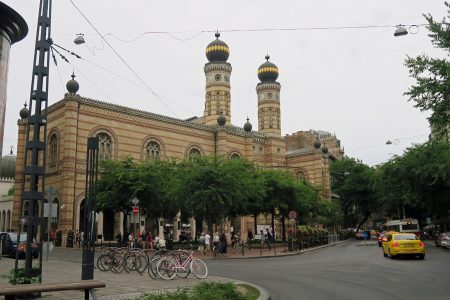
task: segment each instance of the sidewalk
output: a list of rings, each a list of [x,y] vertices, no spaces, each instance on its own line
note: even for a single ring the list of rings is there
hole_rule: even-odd
[[[278,244],[272,245],[272,249],[269,251],[266,246],[262,251],[259,245],[254,246],[251,250],[245,250],[243,255],[240,253],[234,253],[231,247],[227,247],[227,253],[225,257],[224,256],[214,257],[211,251],[210,251],[205,255],[199,253],[195,251],[198,257],[205,260],[212,259],[234,259],[257,258],[278,257],[298,255],[304,253],[317,250],[324,248],[329,247],[348,242],[350,240],[345,240],[343,241],[339,241],[335,243],[314,247],[309,248],[298,251],[287,251],[287,247],[286,244]]]
[[[136,272],[126,273],[125,271],[119,274],[95,270],[94,277],[95,279],[106,283],[106,288],[99,289],[95,292],[99,299],[104,300],[109,300],[130,299],[142,293],[163,293],[181,288],[193,286],[201,281],[192,275],[185,279],[176,278],[170,281],[162,280],[154,280],[149,277],[147,273],[140,275]],[[59,283],[80,281],[81,277],[81,264],[78,263],[53,260],[47,262],[43,261],[43,283]],[[84,299],[84,292],[78,291],[66,291],[62,292],[55,292],[43,293],[41,299],[49,299],[53,300],[60,299]],[[0,274],[7,274],[10,269],[14,268],[14,259],[3,257],[0,261]],[[202,281],[227,282],[233,280],[225,278],[209,276]],[[7,280],[0,279],[0,288],[3,286],[9,286]],[[18,266],[22,266],[24,262],[21,259]]]
[[[174,278],[176,279],[168,281],[151,279],[146,272],[142,276],[135,272],[128,273],[124,272],[118,274],[110,272],[103,272],[95,270],[94,277],[95,279],[106,283],[106,288],[99,289],[95,292],[99,300],[114,300],[131,299],[143,293],[164,293],[170,291],[175,291],[180,288],[191,287],[202,281],[191,275],[186,279]],[[81,263],[78,261],[65,261],[64,257],[69,258],[81,255],[81,249],[69,249],[58,249],[64,254],[47,261],[43,261],[43,283],[59,283],[80,281],[81,275]],[[245,252],[245,257],[240,253],[232,253],[231,246],[226,257],[213,257],[211,251],[205,255],[200,254],[195,251],[195,256],[205,260],[218,259],[222,260],[233,259],[280,257],[287,256],[296,255],[344,243],[349,241],[341,241],[334,244],[330,244],[298,251],[286,252],[284,245],[278,245],[270,251],[258,249],[254,249]],[[84,299],[84,293],[79,291],[66,291],[62,292],[55,292],[43,293],[41,299],[47,299],[51,300],[62,299]],[[0,261],[0,274],[7,274],[9,270],[14,268],[14,259],[3,257]],[[226,282],[235,281],[235,280],[227,278],[208,276],[204,281]],[[266,291],[262,288],[249,283],[259,289],[262,296],[260,299],[268,299],[269,297]],[[9,286],[8,280],[0,279],[0,288],[3,286]],[[25,260],[19,260],[19,267],[23,266]]]

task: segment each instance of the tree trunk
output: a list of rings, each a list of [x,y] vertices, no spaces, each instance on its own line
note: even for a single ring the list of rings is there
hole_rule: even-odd
[[[286,234],[285,221],[285,217],[282,213],[281,217],[282,223],[282,241],[285,242],[286,242]]]
[[[128,238],[128,235],[129,231],[128,233],[127,223],[127,219],[128,215],[126,211],[121,212],[123,213],[123,225],[122,223],[123,228],[123,232],[122,234]]]
[[[213,232],[212,233],[213,229],[213,223],[212,216],[213,215],[209,214],[207,220],[207,224],[208,230],[210,234],[210,236]]]
[[[254,215],[254,234],[256,235],[258,234],[257,229],[257,216],[259,215],[255,214]]]

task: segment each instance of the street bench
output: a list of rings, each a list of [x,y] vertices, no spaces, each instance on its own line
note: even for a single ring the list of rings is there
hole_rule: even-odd
[[[62,283],[40,284],[33,284],[17,285],[9,287],[2,287],[0,290],[0,296],[5,296],[5,300],[15,300],[16,296],[36,293],[47,292],[61,291],[76,290],[85,290],[85,299],[89,300],[89,293],[93,297],[91,298],[96,299],[94,291],[95,288],[103,288],[106,286],[105,283],[94,280],[83,280],[78,282]]]

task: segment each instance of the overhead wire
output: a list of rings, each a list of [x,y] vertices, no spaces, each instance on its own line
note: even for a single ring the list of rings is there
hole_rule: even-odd
[[[85,58],[70,50],[55,43],[53,43],[53,45],[63,50],[79,59],[88,63],[112,75],[130,84],[140,88],[146,91],[148,91],[148,89],[118,74],[117,74],[110,70],[101,66],[90,60]],[[164,98],[161,96],[163,99],[174,104],[175,105],[191,113],[196,114],[192,110],[181,105],[168,99]]]
[[[70,65],[71,65],[74,70],[75,70],[85,78],[96,88],[107,97],[110,101],[115,102],[111,96],[110,96],[92,80],[91,81],[90,77],[85,74],[80,70],[73,64],[61,53],[54,47],[52,46],[57,46],[57,47],[69,52],[78,58],[82,58],[80,56],[75,53],[68,50],[58,45],[53,43],[51,47],[53,53],[53,51],[54,51],[59,54],[62,59]],[[56,59],[53,60],[56,61]],[[61,81],[62,83],[62,78]]]
[[[376,144],[364,146],[353,148],[347,149],[345,149],[349,151],[354,150],[364,149],[369,148],[382,146],[386,146],[388,144],[384,143],[382,144]],[[428,136],[430,135],[428,134],[421,134],[419,135],[412,136],[406,137],[402,137],[394,139],[395,140],[407,140],[419,137]]]
[[[373,25],[351,26],[330,26],[308,27],[296,27],[274,28],[247,28],[221,29],[220,31],[221,33],[248,32],[266,32],[289,31],[312,31],[317,30],[321,31],[328,30],[339,30],[362,29],[369,29],[392,28],[397,28],[398,24],[396,25]],[[126,43],[130,43],[134,42],[143,37],[147,35],[155,35],[160,34],[167,35],[172,38],[183,42],[191,40],[201,34],[206,33],[214,33],[218,30],[201,30],[197,31],[147,31],[140,33],[135,37],[128,40],[119,37],[113,33],[107,33],[100,36],[105,37],[111,36],[120,41]],[[185,39],[177,37],[173,34],[194,33],[193,35]],[[423,27],[429,24],[405,24],[403,26],[407,26]]]
[[[64,84],[62,78],[57,62],[56,57],[54,53],[53,47],[51,47],[51,52],[53,61],[57,70],[57,71],[60,81],[62,89],[63,92],[64,90]]]
[[[116,55],[127,67],[146,87],[168,110],[176,116],[178,117],[178,116],[163,100],[136,72],[125,60],[103,36],[99,31],[93,24],[84,14],[72,0],[69,0],[71,3],[75,8],[83,17],[95,31],[104,41],[111,49]]]

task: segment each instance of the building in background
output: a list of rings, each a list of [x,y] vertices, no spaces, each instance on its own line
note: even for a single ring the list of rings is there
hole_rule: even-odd
[[[28,27],[24,19],[14,10],[0,1],[0,157],[2,157],[5,114],[7,98],[6,92],[8,71],[9,55],[11,45],[23,39],[28,34]]]
[[[83,97],[78,94],[79,85],[74,76],[66,84],[68,92],[61,100],[48,107],[47,124],[46,187],[56,187],[56,197],[54,201],[58,206],[56,225],[64,231],[83,228],[84,221],[82,213],[85,201],[85,178],[87,139],[94,136],[99,136],[99,160],[117,160],[129,155],[137,161],[177,158],[181,159],[201,155],[219,155],[230,158],[246,158],[264,168],[287,168],[300,180],[306,180],[321,190],[324,198],[331,199],[329,165],[330,159],[339,159],[343,154],[339,141],[331,134],[320,131],[300,131],[292,135],[281,136],[281,85],[277,80],[279,72],[278,67],[270,61],[269,55],[256,72],[260,81],[256,86],[255,107],[258,113],[258,130],[254,131],[249,119],[241,127],[230,124],[232,111],[231,82],[232,65],[228,62],[229,46],[217,37],[206,48],[207,62],[204,67],[205,79],[205,101],[203,116],[184,120]],[[13,225],[18,226],[21,205],[25,217],[27,203],[21,203],[20,194],[23,176],[24,152],[28,111],[26,107],[21,110],[18,122],[18,136]],[[114,240],[117,234],[126,232],[128,228],[122,228],[123,215],[108,211],[99,213],[98,232],[103,240]],[[161,225],[174,224],[174,238],[182,226],[180,220],[150,220],[142,216],[137,222],[140,228],[162,233]],[[227,226],[229,232],[231,227],[243,237],[253,225],[252,218],[241,217],[230,220]],[[196,224],[190,220],[191,233],[195,235]]]
[[[5,156],[1,158],[0,163],[0,232],[4,231],[9,232],[12,227],[13,211],[14,189],[13,191],[15,177],[16,157],[11,150],[10,154]]]

